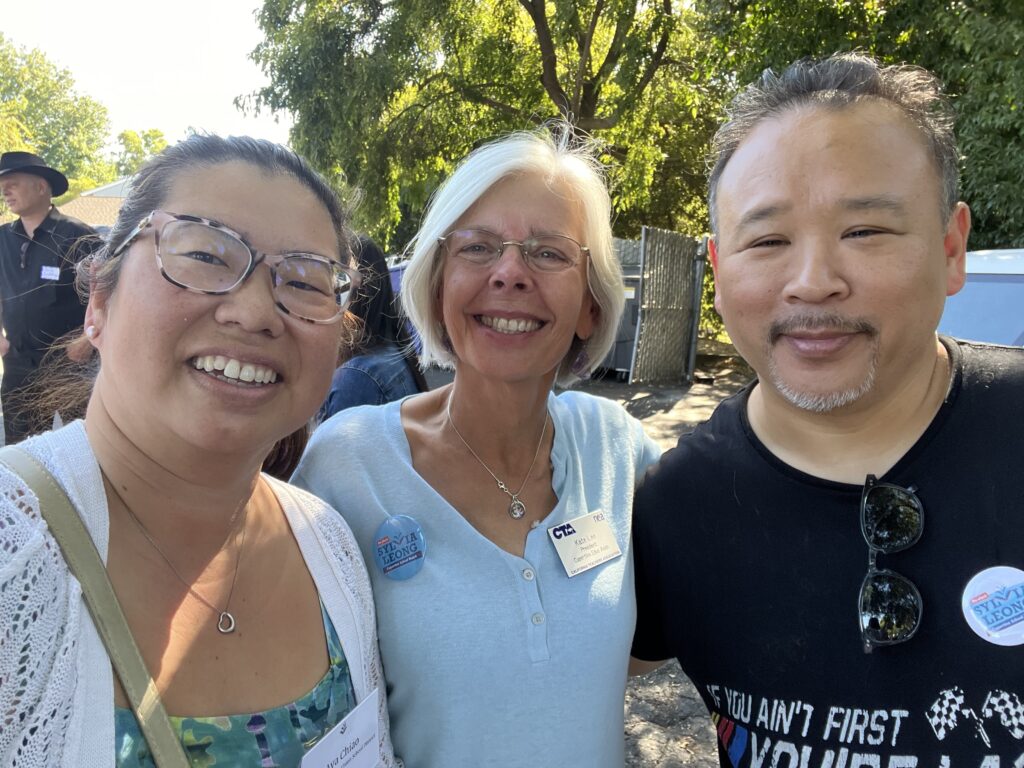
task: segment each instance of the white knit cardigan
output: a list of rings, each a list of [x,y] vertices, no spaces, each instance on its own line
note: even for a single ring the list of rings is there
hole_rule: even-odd
[[[83,600],[79,582],[71,573],[39,512],[36,498],[20,477],[0,465],[0,766],[109,767],[114,763],[114,709],[113,674],[106,650]],[[361,701],[376,687],[380,692],[379,726],[381,765],[396,766],[389,736],[385,693],[377,643],[375,614],[365,566],[349,527],[335,511],[314,496],[266,476],[282,506],[323,603],[337,631],[349,664],[357,701]],[[82,518],[104,562],[108,551],[109,519],[101,473],[81,421],[20,444],[44,463],[64,488]]]

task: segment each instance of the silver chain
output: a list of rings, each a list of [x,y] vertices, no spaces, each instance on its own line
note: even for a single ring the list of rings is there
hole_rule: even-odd
[[[518,491],[514,492],[510,491],[506,484],[494,473],[467,442],[454,423],[451,413],[451,403],[454,393],[454,385],[446,402],[446,413],[448,422],[462,443],[471,454],[490,475],[496,482],[498,489],[510,497],[511,501],[508,510],[509,517],[517,520],[523,518],[526,514],[526,504],[520,500],[519,495],[523,490],[528,481],[536,462],[540,450],[543,443],[549,418],[549,414],[545,410],[545,419],[533,459],[521,485]]]
[[[161,557],[169,568],[192,596],[218,616],[217,628],[220,633],[227,634],[234,632],[236,625],[235,617],[228,611],[237,578],[246,535],[246,524],[248,509],[247,498],[234,512],[229,522],[229,527],[232,531],[240,511],[245,509],[242,519],[242,533],[229,593],[223,610],[217,608],[196,591],[181,575],[118,491],[114,483],[104,473],[103,475],[109,486],[138,528],[145,539]],[[221,550],[231,538],[230,532]]]

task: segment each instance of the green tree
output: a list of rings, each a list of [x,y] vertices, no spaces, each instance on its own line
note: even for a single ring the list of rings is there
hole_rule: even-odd
[[[134,174],[148,158],[166,148],[168,144],[161,130],[155,129],[144,130],[141,134],[129,129],[121,132],[118,136],[118,142],[121,148],[116,161],[116,171],[119,176],[129,176]]]
[[[1019,0],[980,0],[944,4],[940,10],[933,11],[928,27],[916,26],[908,42],[909,59],[936,71],[946,83],[958,116],[957,131],[964,156],[962,182],[963,197],[971,205],[973,216],[972,248],[1024,247],[1024,195],[1021,190],[1024,177],[1024,3]]]
[[[17,144],[30,147],[70,178],[92,172],[90,165],[100,154],[107,136],[108,120],[106,108],[92,98],[75,93],[73,79],[68,71],[58,68],[39,51],[19,48],[0,33],[0,124],[5,132],[17,138],[5,147]]]
[[[270,77],[270,85],[245,103],[250,107],[289,111],[295,116],[292,143],[322,169],[348,179],[365,191],[361,224],[377,237],[399,248],[413,231],[428,197],[457,161],[480,142],[510,130],[528,128],[553,118],[564,119],[601,140],[612,177],[618,234],[634,236],[643,222],[692,231],[702,231],[703,176],[698,158],[710,132],[720,96],[713,81],[692,66],[692,48],[699,44],[685,3],[673,0],[639,3],[632,0],[418,0],[394,4],[372,0],[265,0],[258,19],[266,38],[252,55]]]
[[[13,99],[6,102],[0,102],[0,146],[6,151],[31,151],[30,135],[27,127],[20,118],[24,110],[23,99]]]
[[[704,0],[698,4],[705,32],[735,83],[750,82],[764,67],[782,68],[797,57],[857,49],[864,50],[889,63],[906,62],[917,64],[938,74],[945,83],[958,116],[957,131],[964,159],[962,167],[963,198],[971,204],[975,222],[971,242],[972,248],[1024,246],[1024,196],[1020,192],[1024,171],[1024,42],[1024,3],[1020,0],[944,0],[876,0],[860,3],[832,0]]]

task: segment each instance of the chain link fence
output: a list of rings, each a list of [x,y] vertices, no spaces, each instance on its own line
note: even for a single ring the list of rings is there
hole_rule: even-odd
[[[626,306],[615,345],[602,365],[632,383],[657,384],[692,383],[700,314],[700,296],[705,266],[702,243],[680,233],[644,226],[640,240],[615,240],[615,248],[624,272],[626,299]]]

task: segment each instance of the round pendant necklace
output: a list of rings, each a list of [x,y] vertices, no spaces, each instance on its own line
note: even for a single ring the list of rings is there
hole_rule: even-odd
[[[193,588],[181,575],[118,491],[115,485],[104,473],[104,478],[145,539],[163,560],[172,572],[194,598],[210,609],[218,617],[217,630],[222,634],[229,634],[235,631],[236,621],[232,613],[228,610],[236,581],[246,536],[246,522],[248,510],[247,499],[242,502],[233,514],[229,523],[229,529],[233,530],[240,511],[244,508],[245,512],[242,516],[242,533],[231,584],[224,608],[220,610],[197,592]],[[230,533],[225,540],[225,546],[232,537]]]
[[[508,513],[511,518],[518,520],[523,518],[526,513],[526,505],[519,497],[528,481],[530,475],[534,467],[545,436],[549,415],[546,411],[545,418],[540,437],[538,441],[534,456],[518,491],[512,492],[507,486],[486,464],[472,448],[459,431],[452,419],[451,410],[451,402],[454,392],[453,388],[447,401],[446,408],[447,421],[457,436],[466,448],[495,481],[499,490],[508,496],[511,500],[508,509]]]

